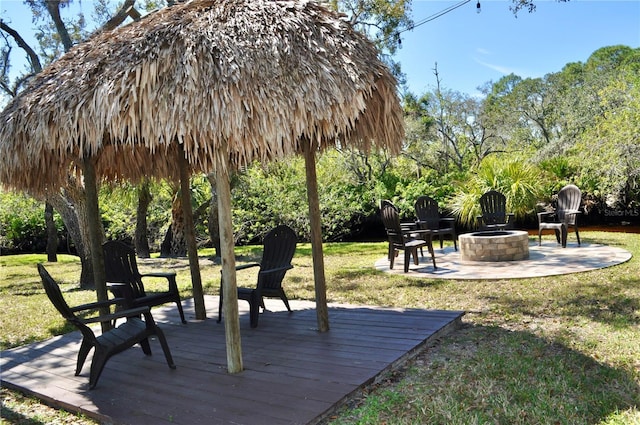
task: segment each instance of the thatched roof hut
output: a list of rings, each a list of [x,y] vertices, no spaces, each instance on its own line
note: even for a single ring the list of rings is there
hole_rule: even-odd
[[[333,145],[349,146],[367,150],[373,145],[398,151],[403,137],[402,113],[393,76],[377,56],[376,47],[338,15],[315,2],[303,0],[194,0],[152,13],[137,22],[98,34],[79,44],[36,76],[25,90],[0,113],[0,184],[38,193],[63,187],[70,172],[84,175],[87,201],[94,218],[90,223],[92,260],[98,291],[106,294],[98,227],[99,220],[95,182],[100,180],[139,179],[146,176],[181,180],[183,196],[188,196],[188,172],[215,172],[218,186],[228,360],[230,371],[241,371],[235,273],[228,179],[228,171],[256,160],[268,160],[303,152],[306,159],[319,330],[329,329],[320,319],[327,315],[315,170],[314,152]],[[192,224],[185,224],[197,316],[205,314]],[[182,206],[191,207],[186,198]]]
[[[257,160],[268,160],[301,151],[300,140],[305,137],[320,149],[338,143],[368,150],[372,144],[397,150],[402,136],[402,117],[393,76],[378,59],[375,47],[338,15],[310,1],[196,0],[157,11],[136,22],[109,32],[103,32],[78,45],[34,78],[29,87],[0,113],[0,182],[34,191],[60,187],[79,157],[97,157],[96,170],[99,179],[137,179],[149,175],[177,180],[176,142],[181,143],[193,172],[209,172],[221,165],[235,168]],[[227,146],[229,156],[219,157],[221,145]]]

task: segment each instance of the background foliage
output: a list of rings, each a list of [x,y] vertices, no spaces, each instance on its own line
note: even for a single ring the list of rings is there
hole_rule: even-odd
[[[454,214],[463,229],[475,227],[479,195],[492,188],[504,193],[520,227],[534,225],[536,211],[544,207],[564,184],[575,183],[583,190],[587,223],[615,219],[622,222],[640,221],[640,49],[623,46],[606,46],[594,52],[586,62],[568,63],[560,71],[532,79],[512,74],[485,84],[481,99],[441,86],[437,68],[435,72],[436,88],[423,94],[402,93],[406,133],[402,154],[391,159],[386,152],[361,153],[347,150],[328,151],[319,156],[317,164],[324,238],[328,241],[373,239],[385,237],[377,214],[380,201],[387,198],[399,207],[404,220],[413,218],[413,202],[424,193],[437,199],[445,214]],[[258,241],[268,230],[281,222],[292,226],[304,241],[308,238],[305,168],[301,158],[293,158],[270,164],[253,164],[236,175],[233,180],[234,230],[238,245]],[[345,12],[352,23],[377,43],[391,67],[397,67],[392,58],[396,45],[392,35],[399,29],[410,25],[410,1],[343,0],[330,2],[335,9]],[[0,246],[3,250],[42,251],[46,238],[41,202],[3,192],[0,205]],[[46,17],[51,5],[67,9],[73,2],[29,0],[39,41],[37,57],[46,65],[70,46],[89,35],[88,22],[82,14],[64,21],[67,32],[55,29]],[[134,241],[140,188],[125,184],[117,187],[102,187],[100,201],[106,238]],[[150,182],[151,202],[146,213],[149,245],[156,252],[167,237],[172,221],[181,219],[177,188],[165,182]],[[0,87],[5,95],[14,96],[40,67],[40,63],[10,82],[11,52],[16,46],[5,22],[1,23]],[[195,176],[191,184],[200,242],[207,243],[215,216],[203,213],[212,203],[216,190],[204,176]],[[68,211],[55,219],[62,250],[73,251],[65,226],[75,227]],[[109,26],[111,11],[109,1],[99,1],[91,23]],[[57,207],[71,207],[83,197],[71,198],[61,191],[66,203],[57,202]],[[147,10],[165,5],[161,0],[140,5]],[[513,1],[516,6],[523,7],[521,1]],[[401,82],[400,68],[395,68]],[[172,234],[174,242],[181,235]]]

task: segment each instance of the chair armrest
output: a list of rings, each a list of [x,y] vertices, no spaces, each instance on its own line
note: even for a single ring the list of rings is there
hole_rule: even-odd
[[[556,215],[557,214],[553,211],[543,211],[545,212],[541,212],[537,213],[538,221],[540,223],[546,222],[545,221],[545,220]]]
[[[277,268],[266,270],[262,270],[258,273],[261,274],[266,274],[280,272],[288,270],[293,268],[294,267],[290,264],[287,266],[285,266]]]
[[[150,313],[150,307],[146,306],[130,309],[124,310],[120,310],[111,314],[110,314],[84,319],[81,320],[85,323],[89,323],[110,322],[119,318],[128,317],[136,317],[146,313]]]
[[[169,288],[169,292],[173,292],[177,293],[178,291],[176,279],[176,272],[148,272],[150,273],[140,274],[140,278],[147,277],[154,277],[165,278],[168,280]]]
[[[116,304],[125,302],[125,298],[113,298],[107,300],[89,303],[76,306],[69,308],[73,312],[78,312],[88,310],[92,310],[110,306]]]
[[[112,292],[116,297],[115,299],[123,300],[117,304],[119,304],[126,307],[132,305],[134,302],[134,296],[130,284],[126,283],[112,282],[107,282],[106,285],[108,290],[112,291]]]
[[[420,237],[424,238],[424,235],[428,235],[430,241],[433,237],[433,231],[428,229],[419,229],[417,230],[408,231],[404,233],[403,232],[403,237]]]
[[[455,218],[453,217],[442,217],[438,220],[440,220],[440,222],[449,223],[455,223]]]
[[[140,274],[141,277],[163,277],[169,279],[176,276],[176,272],[149,272],[151,273]]]
[[[261,265],[258,263],[247,263],[249,264],[239,265],[241,266],[236,266],[236,271],[241,270],[242,270],[254,267],[258,267]]]

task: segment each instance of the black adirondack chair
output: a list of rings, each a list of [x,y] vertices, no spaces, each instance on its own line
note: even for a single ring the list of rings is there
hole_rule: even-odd
[[[257,284],[255,288],[238,287],[238,299],[248,301],[250,305],[250,325],[253,329],[258,326],[260,307],[265,308],[263,297],[280,298],[284,303],[288,311],[292,311],[289,304],[288,299],[281,285],[287,271],[293,268],[291,261],[295,252],[297,241],[297,236],[291,228],[285,225],[280,225],[269,232],[265,237],[263,243],[263,255],[260,263],[251,263],[236,267],[236,271],[259,267],[257,278]],[[218,323],[222,318],[223,296],[222,282],[220,288],[219,311]]]
[[[437,269],[432,243],[432,235],[431,230],[402,228],[397,208],[389,201],[384,200],[381,204],[381,216],[389,241],[389,248],[388,255],[390,263],[390,269],[393,269],[396,255],[399,251],[404,251],[404,273],[408,272],[411,256],[413,256],[415,265],[419,265],[418,254],[418,249],[427,246],[432,259],[434,269]]]
[[[580,245],[580,240],[577,217],[581,213],[580,209],[581,201],[581,191],[576,185],[566,185],[558,192],[557,199],[557,206],[555,211],[542,212],[538,213],[539,231],[539,245],[541,245],[541,239],[542,231],[548,229],[554,230],[556,236],[557,242],[561,244],[563,248],[567,246],[567,237],[569,227],[573,227],[577,238],[578,245]]]
[[[479,199],[482,215],[478,217],[481,223],[481,230],[494,230],[513,229],[514,213],[507,213],[506,202],[506,197],[501,193],[495,190],[491,190],[481,195],[480,200]]]
[[[185,318],[174,272],[156,272],[141,274],[138,269],[135,250],[129,246],[119,241],[107,241],[103,246],[106,276],[108,287],[115,297],[126,299],[125,308],[132,308],[142,306],[152,307],[172,302],[176,302],[182,323],[187,324]],[[143,282],[144,277],[155,277],[166,278],[168,282],[168,290],[161,292],[146,292]]]
[[[95,348],[90,368],[89,389],[95,388],[107,361],[111,357],[139,343],[145,355],[151,355],[151,351],[148,338],[155,335],[161,344],[168,366],[172,369],[176,368],[166,339],[162,331],[155,323],[148,307],[139,307],[134,309],[120,310],[112,314],[98,316],[86,319],[78,317],[75,313],[101,308],[116,304],[122,300],[114,299],[81,305],[74,307],[69,307],[65,300],[57,283],[50,275],[42,264],[38,264],[38,270],[42,280],[44,288],[51,302],[64,318],[81,331],[83,337],[77,359],[75,375],[79,376],[90,349]],[[97,336],[87,324],[114,321],[120,318],[126,318],[125,322],[121,323],[117,327]],[[144,321],[139,318],[144,315]]]
[[[457,252],[457,236],[455,228],[455,218],[451,217],[441,217],[437,201],[426,195],[418,197],[414,205],[417,220],[416,223],[419,229],[425,229],[431,231],[433,237],[437,236],[439,238],[441,250],[443,247],[443,242],[444,236],[450,236],[454,244],[454,248]]]

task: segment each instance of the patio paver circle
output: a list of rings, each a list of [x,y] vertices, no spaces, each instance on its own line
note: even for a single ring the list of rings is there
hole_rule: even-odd
[[[396,260],[393,271],[389,269],[389,262],[387,258],[382,258],[375,262],[375,269],[386,272],[400,274],[414,278],[449,279],[467,280],[528,278],[576,273],[605,268],[623,263],[631,259],[632,254],[628,251],[618,247],[599,244],[592,244],[584,243],[579,247],[576,242],[567,244],[566,249],[555,243],[543,243],[541,247],[534,243],[529,244],[529,259],[516,261],[486,262],[461,260],[459,251],[455,251],[453,247],[435,248],[437,270],[432,268],[430,256],[425,252],[425,257],[419,257],[419,265],[414,265],[412,260],[409,272],[405,274],[402,267],[403,260],[401,252]]]

